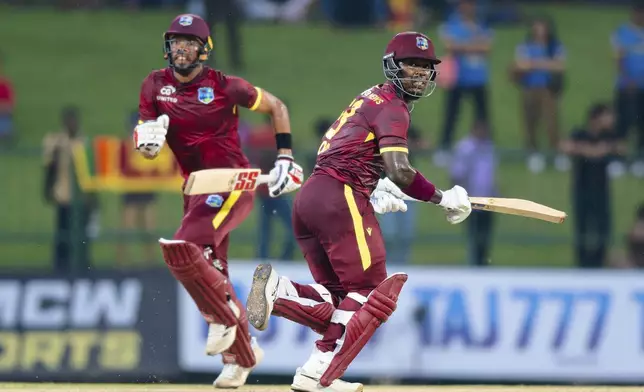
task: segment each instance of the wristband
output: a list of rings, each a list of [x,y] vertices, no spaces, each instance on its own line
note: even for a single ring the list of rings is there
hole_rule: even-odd
[[[436,191],[435,185],[425,179],[423,175],[418,171],[417,171],[410,185],[409,185],[404,189],[402,189],[403,193],[413,198],[427,202],[430,202]]]
[[[275,136],[277,149],[292,149],[292,135],[289,133],[276,133]]]

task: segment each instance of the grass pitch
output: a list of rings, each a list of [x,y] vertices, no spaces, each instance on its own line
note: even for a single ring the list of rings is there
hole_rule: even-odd
[[[365,392],[487,392],[509,392],[513,391],[524,392],[611,392],[642,391],[642,387],[585,386],[481,386],[477,385],[461,386],[413,386],[381,385],[379,386],[365,386]],[[0,383],[0,391],[7,391],[36,392],[53,391],[82,392],[142,392],[146,391],[153,392],[184,392],[215,391],[211,386],[181,385],[157,385],[117,384],[59,384],[37,383]],[[290,391],[290,387],[286,385],[264,385],[260,386],[247,386],[235,390],[241,392],[281,392]]]

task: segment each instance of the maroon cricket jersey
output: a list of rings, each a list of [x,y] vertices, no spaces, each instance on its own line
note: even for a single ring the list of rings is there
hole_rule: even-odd
[[[248,168],[250,163],[242,151],[238,131],[238,105],[255,111],[261,100],[261,91],[243,79],[227,75],[205,66],[203,71],[190,83],[180,83],[175,79],[173,71],[169,68],[154,71],[148,75],[143,82],[140,95],[139,110],[140,122],[154,120],[163,113],[170,117],[169,127],[166,139],[178,162],[183,176],[187,178],[192,171],[211,168]]]
[[[326,133],[319,148],[314,174],[325,173],[348,185],[356,191],[369,196],[375,188],[384,168],[384,163],[380,154],[387,151],[400,151],[407,152],[407,134],[410,123],[410,115],[406,102],[396,94],[396,88],[388,82],[371,88],[359,95],[341,115]]]

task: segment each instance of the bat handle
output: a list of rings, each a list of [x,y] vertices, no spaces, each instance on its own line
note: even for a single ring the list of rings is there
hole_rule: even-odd
[[[421,202],[420,200],[413,198],[407,195],[404,195],[403,200],[408,201]]]
[[[258,180],[258,185],[261,184],[267,184],[275,181],[276,180],[275,176],[274,176],[270,174],[260,174],[258,177],[257,182]]]
[[[472,207],[472,209],[485,209],[485,204],[477,203],[471,199],[470,199]],[[403,198],[404,201],[419,202],[423,202],[423,201],[413,198],[407,195],[406,194]]]

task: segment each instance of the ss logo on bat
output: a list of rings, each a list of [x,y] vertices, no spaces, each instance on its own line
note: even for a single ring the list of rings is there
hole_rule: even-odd
[[[237,175],[237,178],[233,188],[233,190],[238,191],[244,191],[253,190],[256,185],[257,178],[259,174],[258,172],[242,172]]]

